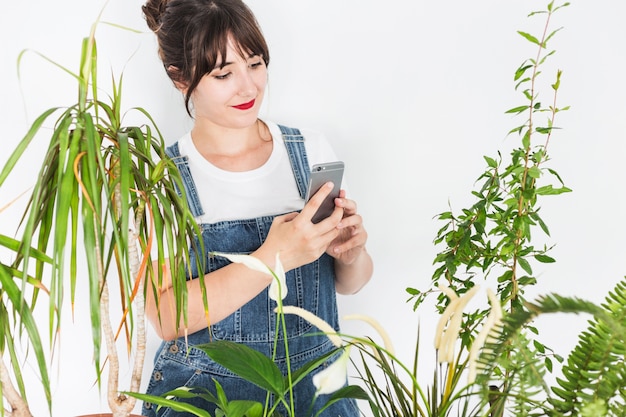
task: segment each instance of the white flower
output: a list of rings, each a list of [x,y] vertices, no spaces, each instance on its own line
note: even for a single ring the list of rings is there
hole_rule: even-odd
[[[475,285],[459,298],[453,298],[444,312],[437,327],[435,342],[435,348],[439,350],[439,363],[445,362],[450,363],[454,361],[454,348],[459,334],[464,308],[477,291],[479,287]]]
[[[286,282],[286,277],[284,269],[282,264],[279,258],[278,252],[276,255],[274,275],[275,278],[270,285],[269,290],[269,296],[272,300],[277,301],[280,299],[284,300],[288,292],[288,288]]]
[[[383,340],[383,344],[386,351],[390,353],[391,355],[395,355],[395,350],[391,339],[386,331],[379,322],[371,317],[364,315],[354,314],[343,317],[345,321],[346,320],[360,320],[366,322],[376,330]]]
[[[316,388],[316,395],[327,394],[333,393],[344,386],[347,380],[347,366],[349,359],[349,346],[345,346],[342,355],[334,362],[325,369],[313,376],[313,383]],[[314,314],[302,308],[295,306],[282,306],[282,311],[277,307],[274,311],[285,314],[294,314],[306,320],[327,335],[327,336],[335,346],[339,348],[344,346],[344,342],[332,326]]]
[[[226,258],[232,262],[242,264],[253,270],[268,274],[274,278],[269,288],[269,296],[273,301],[278,301],[280,293],[281,300],[285,298],[288,291],[286,283],[286,279],[284,269],[280,261],[278,252],[276,255],[275,268],[274,272],[273,270],[259,259],[251,255],[231,254],[228,253],[212,252],[212,255]]]
[[[479,351],[483,346],[492,329],[496,326],[500,324],[503,314],[500,302],[491,289],[487,289],[487,295],[491,305],[491,310],[481,330],[475,339],[470,349],[468,358],[469,364],[468,377],[468,381],[471,385],[475,380],[477,371],[477,362]]]
[[[330,394],[342,388],[347,382],[347,370],[350,354],[350,347],[346,346],[339,358],[329,366],[313,376],[312,381],[316,389],[316,396],[324,394]]]
[[[274,310],[278,313],[289,314],[294,314],[306,320],[328,336],[332,343],[337,347],[342,347],[344,343],[340,336],[337,333],[332,326],[314,314],[302,308],[295,306],[283,306],[280,312],[278,307]]]

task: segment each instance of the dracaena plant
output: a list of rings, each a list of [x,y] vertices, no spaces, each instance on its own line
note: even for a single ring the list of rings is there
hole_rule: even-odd
[[[143,116],[143,124],[125,125],[122,109],[122,82],[113,77],[109,94],[102,93],[97,81],[96,29],[101,22],[99,17],[87,37],[83,39],[79,71],[73,72],[40,53],[40,57],[69,74],[76,81],[77,101],[73,105],[48,109],[37,117],[0,172],[0,186],[11,179],[11,173],[19,160],[28,156],[30,148],[47,148],[15,241],[3,238],[0,242],[15,251],[15,261],[1,264],[0,275],[2,282],[0,316],[14,318],[14,322],[2,320],[0,336],[0,353],[8,352],[12,366],[1,369],[12,369],[18,388],[14,390],[10,379],[2,380],[2,391],[9,403],[9,413],[16,408],[15,401],[24,401],[26,392],[11,338],[26,332],[36,357],[47,401],[51,401],[47,366],[43,358],[43,349],[54,343],[54,337],[62,330],[61,315],[64,297],[69,299],[73,309],[78,288],[88,291],[88,305],[92,328],[94,372],[99,384],[103,366],[99,358],[106,354],[108,404],[114,416],[127,416],[133,409],[135,400],[120,394],[117,338],[122,334],[134,359],[132,375],[126,389],[137,391],[140,385],[146,345],[144,306],[144,291],[155,291],[162,281],[161,270],[156,276],[152,273],[150,248],[155,245],[159,262],[169,257],[179,316],[183,317],[186,294],[184,263],[189,259],[188,239],[197,231],[197,226],[183,198],[176,191],[185,191],[174,163],[165,154],[165,144],[149,113],[141,108],[127,110]],[[47,290],[49,303],[48,344],[41,340],[30,315],[42,288]],[[110,311],[109,297],[120,298],[121,311]],[[22,400],[7,394],[22,393]],[[32,287],[36,295],[27,297]],[[120,283],[111,288],[110,282]]]
[[[7,261],[0,260],[0,398],[6,398],[14,415],[25,415],[28,409],[27,405],[23,400],[26,394],[25,384],[21,372],[21,363],[19,359],[19,341],[23,335],[32,342],[34,356],[39,369],[39,376],[44,386],[44,395],[49,406],[51,402],[50,379],[48,374],[45,350],[41,341],[41,336],[33,312],[33,308],[41,290],[46,291],[39,282],[30,275],[19,269],[19,265],[8,260],[20,249],[20,242],[8,236],[0,235],[0,247],[4,248]],[[35,249],[31,248],[31,255],[41,265],[50,264],[51,260],[48,256]],[[5,353],[9,356],[9,364],[4,361]]]

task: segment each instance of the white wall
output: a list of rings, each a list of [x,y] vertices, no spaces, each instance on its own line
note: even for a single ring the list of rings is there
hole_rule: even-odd
[[[374,280],[357,296],[340,298],[342,313],[364,313],[378,318],[392,335],[402,357],[410,361],[417,322],[421,322],[425,354],[429,349],[435,315],[428,309],[413,313],[404,290],[407,286],[428,288],[436,248],[431,244],[439,225],[432,217],[447,208],[448,200],[456,210],[469,204],[473,183],[483,168],[483,157],[517,145],[515,137],[505,138],[509,129],[522,122],[503,113],[523,100],[513,89],[513,71],[535,50],[515,32],[519,30],[538,32],[541,18],[527,19],[528,12],[545,7],[546,0],[417,1],[329,0],[250,0],[271,47],[270,89],[265,112],[272,119],[296,126],[314,127],[325,132],[346,164],[352,196],[357,200],[369,232],[369,249],[377,263]],[[575,192],[543,200],[543,216],[551,229],[557,263],[542,268],[536,293],[555,291],[600,301],[625,272],[626,229],[622,220],[625,211],[626,87],[623,70],[626,66],[626,4],[613,0],[577,1],[555,16],[555,27],[564,26],[551,45],[558,51],[546,73],[553,74],[557,67],[564,70],[559,102],[573,107],[557,121],[563,129],[555,134],[551,142],[552,165]],[[73,69],[77,66],[81,38],[86,35],[100,8],[102,1],[66,0],[33,0],[6,5],[0,15],[2,93],[0,99],[0,123],[5,150],[0,157],[1,164],[39,112],[50,106],[70,104],[75,96],[68,77],[31,53],[24,58],[22,83],[17,83],[16,57],[24,47],[39,51]],[[152,33],[132,34],[103,26],[98,29],[103,77],[99,83],[106,87],[109,64],[116,75],[125,67],[125,106],[140,105],[152,113],[168,138],[174,140],[189,127],[180,98],[162,72]],[[65,325],[54,382],[54,416],[68,416],[105,409],[93,384],[89,349],[80,350],[81,339],[90,338],[85,316],[78,310],[76,326]],[[140,11],[141,0],[111,0],[102,19],[146,30]],[[0,208],[32,185],[37,157],[20,165],[21,177],[2,189]],[[555,320],[542,319],[550,344],[566,350],[575,341],[562,325],[554,331]],[[1,231],[8,234],[13,232],[22,200],[1,214]],[[42,402],[35,401],[35,416],[46,415]],[[581,326],[585,318],[567,317],[568,323]],[[150,357],[159,342],[152,334]],[[359,326],[347,324],[347,332],[363,330]]]

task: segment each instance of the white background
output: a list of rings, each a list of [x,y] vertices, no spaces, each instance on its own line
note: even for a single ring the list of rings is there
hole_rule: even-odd
[[[432,218],[450,205],[457,211],[473,203],[470,192],[484,167],[483,155],[496,156],[518,145],[517,137],[505,134],[524,120],[503,114],[506,109],[525,103],[520,93],[514,91],[513,72],[523,60],[535,55],[535,49],[515,32],[520,29],[538,35],[543,23],[542,17],[527,18],[529,11],[544,9],[547,1],[509,0],[450,1],[402,0],[252,0],[248,3],[257,15],[269,43],[271,54],[269,91],[263,115],[292,126],[317,128],[325,133],[346,165],[352,197],[357,201],[370,236],[368,246],[376,264],[373,281],[355,297],[339,297],[341,313],[363,313],[377,318],[390,333],[402,358],[410,363],[418,323],[422,324],[423,380],[430,381],[432,363],[429,359],[435,316],[429,305],[415,313],[406,301],[405,287],[428,288],[437,248],[431,243],[440,224]],[[624,194],[626,142],[626,89],[624,73],[626,66],[626,3],[614,0],[577,1],[555,15],[553,28],[564,26],[551,45],[557,51],[544,70],[546,84],[552,81],[557,68],[564,69],[559,104],[572,107],[557,120],[561,129],[551,138],[551,165],[575,192],[542,200],[542,213],[553,234],[546,242],[557,244],[552,253],[558,263],[536,267],[539,284],[528,296],[554,291],[600,301],[626,271],[624,263],[626,198]],[[73,104],[76,95],[71,78],[31,52],[23,58],[21,82],[17,77],[17,54],[25,48],[36,50],[73,70],[77,68],[81,38],[86,35],[104,2],[79,0],[31,1],[6,4],[0,14],[0,71],[3,83],[0,98],[0,122],[4,152],[0,153],[1,165],[37,115],[47,107]],[[169,142],[174,140],[190,127],[180,96],[167,79],[156,54],[155,40],[142,19],[139,0],[110,0],[102,19],[138,29],[145,33],[134,34],[102,25],[98,29],[102,89],[107,87],[111,69],[117,77],[124,70],[124,107],[140,106],[152,113]],[[65,322],[53,369],[54,415],[62,417],[107,410],[95,387],[91,357],[90,330],[79,300],[74,323]],[[548,344],[565,354],[575,341],[575,330],[584,324],[585,317],[559,316],[539,320]],[[1,208],[32,186],[41,156],[35,152],[18,166],[19,173],[0,192]],[[13,234],[25,197],[0,214],[1,232]],[[35,390],[32,404],[36,417],[48,414]],[[362,332],[366,328],[346,323],[346,332]],[[149,359],[159,343],[151,332]],[[542,87],[543,101],[550,101],[550,90]],[[25,364],[24,372],[32,378],[31,364]],[[147,363],[144,384],[151,369]]]

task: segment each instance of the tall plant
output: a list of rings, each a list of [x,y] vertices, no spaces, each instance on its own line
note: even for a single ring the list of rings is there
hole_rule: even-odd
[[[44,134],[41,126],[53,122],[47,150],[20,228],[21,237],[14,263],[2,266],[3,292],[8,295],[19,316],[14,329],[3,328],[3,340],[25,329],[30,335],[35,334],[27,312],[36,306],[34,297],[32,304],[24,303],[26,288],[31,282],[35,288],[49,288],[49,332],[52,340],[60,332],[62,307],[68,294],[73,309],[78,287],[84,285],[88,288],[95,372],[99,382],[102,371],[101,352],[103,343],[106,349],[108,403],[115,416],[127,416],[134,407],[135,400],[120,394],[117,338],[123,332],[134,362],[128,390],[137,391],[140,385],[146,345],[144,306],[144,291],[153,291],[156,297],[163,278],[161,269],[156,276],[152,273],[150,247],[157,245],[159,265],[168,257],[180,318],[185,316],[186,294],[185,261],[189,259],[188,239],[199,230],[183,199],[179,198],[177,191],[185,192],[177,169],[165,153],[165,144],[150,115],[142,108],[131,109],[145,118],[144,125],[124,126],[121,100],[123,82],[113,79],[111,93],[105,100],[101,99],[97,79],[97,53],[95,32],[100,20],[99,16],[87,38],[83,39],[79,71],[75,73],[40,54],[46,60],[70,74],[77,82],[77,102],[71,106],[48,109],[39,116],[9,158],[0,175],[0,187],[31,146],[42,147],[38,141]],[[115,325],[110,307],[110,278],[117,276],[121,307],[119,323]],[[37,338],[31,337],[30,341],[38,355],[44,344]],[[15,359],[11,353],[14,373],[20,386],[22,378]],[[41,375],[47,375],[46,365],[38,360]],[[50,260],[51,272],[43,268],[43,262]],[[41,378],[48,393],[49,379]],[[86,273],[80,269],[83,258],[86,262]]]
[[[523,122],[514,126],[508,133],[519,137],[520,141],[505,159],[499,151],[496,157],[485,156],[486,169],[477,179],[478,187],[471,192],[476,202],[456,213],[451,210],[439,214],[437,218],[444,223],[437,233],[434,244],[441,248],[434,261],[436,269],[432,277],[432,288],[425,291],[407,288],[416,310],[430,293],[438,295],[436,307],[441,316],[435,345],[438,365],[428,390],[424,390],[417,381],[417,352],[412,368],[401,365],[408,377],[408,383],[395,372],[400,363],[381,350],[364,358],[365,369],[361,376],[370,389],[373,399],[372,409],[376,416],[408,415],[416,416],[479,415],[499,415],[501,403],[494,400],[510,389],[508,376],[520,376],[515,385],[539,396],[544,390],[543,375],[553,366],[548,347],[531,335],[536,330],[525,326],[519,345],[504,344],[503,359],[495,369],[502,375],[503,386],[483,386],[484,390],[465,382],[464,376],[469,369],[472,381],[476,372],[475,365],[481,346],[488,338],[490,328],[500,320],[500,313],[494,314],[503,306],[505,315],[528,310],[524,291],[538,282],[533,270],[536,263],[550,263],[556,261],[549,255],[550,245],[535,245],[537,230],[549,236],[549,229],[540,214],[540,203],[545,196],[562,194],[570,191],[555,170],[549,166],[549,145],[556,127],[557,114],[569,108],[556,105],[562,75],[559,69],[550,85],[551,95],[544,96],[541,84],[544,67],[556,51],[548,46],[560,29],[552,29],[552,15],[570,3],[550,1],[544,10],[532,12],[529,17],[545,16],[543,30],[537,36],[525,31],[518,31],[519,35],[536,48],[536,53],[521,63],[514,73],[514,90],[521,92],[522,102],[505,113],[524,117]],[[468,314],[463,310],[483,280],[490,280],[496,288],[489,304]],[[542,361],[542,367],[535,367],[537,375],[522,375],[513,368],[519,364],[513,356],[520,353],[519,361]],[[366,362],[373,361],[383,372],[385,380],[381,386]],[[483,394],[484,401],[476,401],[476,393]],[[457,336],[461,341],[457,350]]]
[[[541,33],[537,36],[521,30],[517,33],[537,48],[534,56],[523,61],[514,73],[515,91],[521,91],[523,102],[505,112],[526,117],[524,121],[510,130],[508,135],[517,134],[520,139],[519,146],[513,149],[507,161],[499,151],[497,157],[484,156],[487,166],[477,181],[480,187],[471,192],[476,199],[475,203],[456,214],[451,211],[440,213],[437,218],[445,223],[436,234],[435,244],[443,247],[434,260],[436,269],[432,277],[433,286],[448,285],[455,293],[464,294],[483,280],[494,277],[500,302],[511,312],[524,309],[526,289],[537,284],[537,278],[534,274],[534,265],[556,262],[549,254],[551,247],[545,244],[537,246],[533,237],[539,230],[549,237],[549,229],[540,214],[540,203],[543,197],[570,192],[557,172],[549,166],[549,144],[556,128],[555,120],[559,112],[568,110],[570,106],[558,107],[557,101],[562,71],[557,69],[555,80],[550,84],[551,96],[542,96],[540,83],[546,61],[556,52],[548,46],[560,29],[552,29],[551,20],[555,12],[570,4],[550,1],[545,10],[532,12],[529,16],[545,16],[545,24]],[[487,315],[488,310],[484,309],[466,315],[463,324],[465,331],[461,337],[467,347],[473,338],[471,330]],[[416,309],[429,293],[439,293],[437,288],[426,291],[409,288]],[[442,294],[438,297],[437,310],[444,312],[449,300]]]
[[[526,289],[538,283],[533,271],[535,263],[554,263],[547,245],[537,246],[534,234],[538,228],[549,237],[549,229],[540,215],[540,202],[544,196],[569,192],[557,172],[549,166],[548,146],[556,127],[555,120],[558,113],[569,108],[557,106],[557,94],[560,88],[561,70],[550,85],[553,94],[544,103],[539,82],[545,63],[555,52],[547,46],[559,29],[551,30],[551,20],[555,12],[570,4],[551,1],[545,10],[530,13],[547,17],[544,29],[538,36],[522,31],[517,33],[537,47],[537,54],[520,65],[514,75],[515,89],[522,92],[524,103],[509,110],[508,114],[525,115],[525,121],[508,132],[519,135],[522,143],[511,151],[508,162],[499,154],[496,158],[484,156],[488,168],[478,177],[479,188],[473,191],[476,202],[458,214],[448,210],[437,217],[446,224],[437,232],[435,243],[443,247],[436,257],[431,291],[408,288],[417,309],[429,294],[439,294],[437,308],[441,315],[435,343],[439,366],[435,368],[433,383],[425,390],[417,380],[418,337],[413,368],[405,366],[386,350],[375,344],[375,354],[363,352],[363,370],[360,375],[371,394],[371,408],[375,416],[505,416],[626,416],[626,394],[623,388],[626,382],[626,293],[624,281],[620,282],[601,305],[578,298],[549,294],[531,302],[524,295]],[[546,375],[553,371],[552,354],[536,334],[531,322],[539,315],[556,312],[593,314],[588,327],[579,336],[579,343],[568,356],[556,383],[548,382]],[[489,297],[491,306],[466,314],[464,309],[482,281],[492,277],[498,290]],[[384,373],[381,380],[372,370],[371,361]]]

